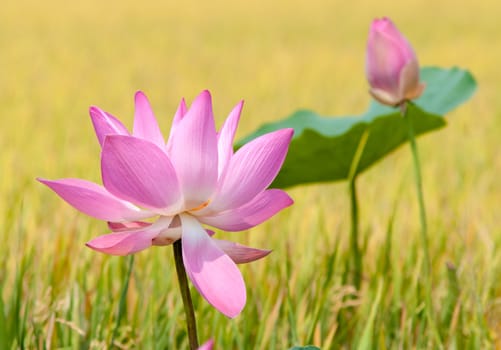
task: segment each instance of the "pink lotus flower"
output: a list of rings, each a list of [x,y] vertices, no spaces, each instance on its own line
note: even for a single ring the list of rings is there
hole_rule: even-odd
[[[231,112],[219,132],[215,129],[210,92],[203,91],[188,110],[183,99],[173,119],[169,139],[165,142],[146,96],[140,92],[136,93],[134,123],[132,135],[118,119],[96,107],[90,107],[90,114],[98,140],[102,147],[101,164],[103,186],[85,180],[70,178],[53,181],[38,179],[76,209],[95,218],[107,221],[112,232],[88,241],[87,246],[101,252],[114,255],[126,255],[135,253],[154,245],[167,245],[182,238],[183,259],[188,276],[202,296],[218,310],[229,317],[234,317],[240,313],[246,303],[246,288],[241,274],[235,263],[249,262],[267,255],[270,251],[250,248],[231,242],[212,238],[213,232],[203,228],[203,223],[227,231],[246,230],[263,222],[294,202],[283,190],[266,189],[276,176],[284,160],[293,133],[292,129],[279,130],[262,136],[248,143],[234,153],[232,144],[243,104],[239,103]]]
[[[384,104],[395,106],[400,104],[406,100],[418,98],[423,92],[425,85],[419,81],[419,66],[417,58],[412,47],[403,35],[399,32],[390,19],[385,18],[374,20],[370,28],[367,49],[366,72],[368,81],[370,85],[370,93],[375,99]]]

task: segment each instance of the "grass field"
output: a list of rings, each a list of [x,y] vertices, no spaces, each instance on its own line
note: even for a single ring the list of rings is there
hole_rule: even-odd
[[[361,114],[370,102],[364,75],[365,43],[370,21],[376,16],[389,15],[414,45],[422,65],[459,66],[471,70],[480,86],[473,99],[448,116],[448,127],[419,139],[430,234],[435,319],[444,348],[473,349],[501,348],[501,228],[499,220],[501,158],[499,143],[501,132],[501,38],[498,27],[501,5],[495,1],[386,1],[352,3],[338,0],[229,2],[218,0],[209,2],[141,1],[78,2],[17,0],[4,3],[0,12],[0,167],[0,348],[36,349],[107,349],[114,329],[121,287],[126,273],[127,259],[99,254],[83,246],[86,241],[108,230],[103,223],[76,212],[34,179],[39,175],[47,178],[78,177],[100,182],[99,150],[87,112],[90,105],[98,105],[132,126],[134,91],[141,89],[148,95],[165,134],[181,96],[190,101],[205,87],[212,92],[218,126],[240,98],[246,101],[237,137],[242,137],[263,123],[281,118],[300,108],[311,108],[324,115]],[[349,258],[349,200],[346,183],[312,185],[289,190],[296,204],[250,232],[220,234],[242,243],[275,250],[268,258],[241,267],[248,290],[248,303],[240,317],[230,321],[193,292],[201,341],[213,337],[218,349],[287,349],[294,345],[313,344],[322,348],[434,349],[438,347],[424,319],[420,272],[423,259],[409,148],[404,146],[359,178],[361,229],[364,240],[364,276],[361,290],[356,290],[346,282],[345,265]],[[187,344],[182,306],[170,247],[153,248],[138,254],[127,299],[127,310],[115,343],[122,349],[185,349]]]

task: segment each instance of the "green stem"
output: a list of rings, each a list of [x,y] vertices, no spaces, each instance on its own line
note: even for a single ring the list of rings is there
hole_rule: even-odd
[[[358,291],[361,285],[362,267],[362,259],[360,250],[358,236],[359,238],[359,226],[358,203],[356,189],[356,177],[349,179],[349,190],[350,194],[351,214],[351,230],[350,243],[352,252],[354,267],[353,281],[355,286]]]
[[[134,255],[130,255],[129,257],[127,274],[125,279],[120,298],[119,302],[119,306],[117,318],[116,325],[112,334],[110,348],[113,348],[115,339],[117,335],[121,320],[125,311],[126,303],[126,298],[128,290],[130,279],[132,272],[134,261]]]
[[[188,283],[186,272],[183,261],[182,252],[182,240],[177,240],[173,245],[174,257],[176,269],[177,274],[186,317],[188,337],[191,350],[196,350],[199,346],[197,334],[195,314]]]
[[[432,275],[430,254],[429,249],[427,223],[425,205],[422,184],[421,170],[413,123],[410,116],[409,117],[408,108],[409,101],[401,106],[401,112],[406,122],[408,129],[408,136],[412,153],[414,167],[415,181],[420,214],[421,238],[422,248],[424,252],[425,287],[426,309],[427,318],[438,345],[442,348],[442,345],[439,333],[433,318],[433,312],[431,290]]]
[[[426,213],[422,185],[422,181],[420,164],[418,150],[416,142],[414,129],[412,121],[407,112],[407,108],[405,106],[402,113],[407,124],[408,130],[408,135],[413,158],[415,179],[417,193],[419,206],[422,244],[425,256],[425,267],[427,275],[431,273],[431,263],[429,249]]]
[[[351,210],[351,230],[350,243],[352,252],[354,272],[353,273],[353,279],[354,285],[358,291],[361,285],[362,273],[362,255],[359,243],[359,211],[356,187],[356,179],[359,163],[369,136],[369,131],[365,130],[361,137],[358,145],[353,157],[348,176]]]

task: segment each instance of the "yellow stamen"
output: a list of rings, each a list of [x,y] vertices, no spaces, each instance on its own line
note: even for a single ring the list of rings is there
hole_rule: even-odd
[[[209,200],[196,207],[188,210],[188,212],[190,212],[197,211],[203,209],[209,205],[210,201],[211,200]]]

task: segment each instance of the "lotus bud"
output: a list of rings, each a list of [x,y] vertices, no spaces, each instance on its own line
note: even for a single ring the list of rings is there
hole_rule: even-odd
[[[420,82],[419,77],[419,66],[417,58],[413,49],[407,40],[398,30],[390,19],[386,18],[373,20],[369,33],[367,46],[366,69],[367,78],[370,85],[370,94],[378,101],[383,104],[394,106],[400,105],[407,100],[416,99],[421,95],[426,85]]]

